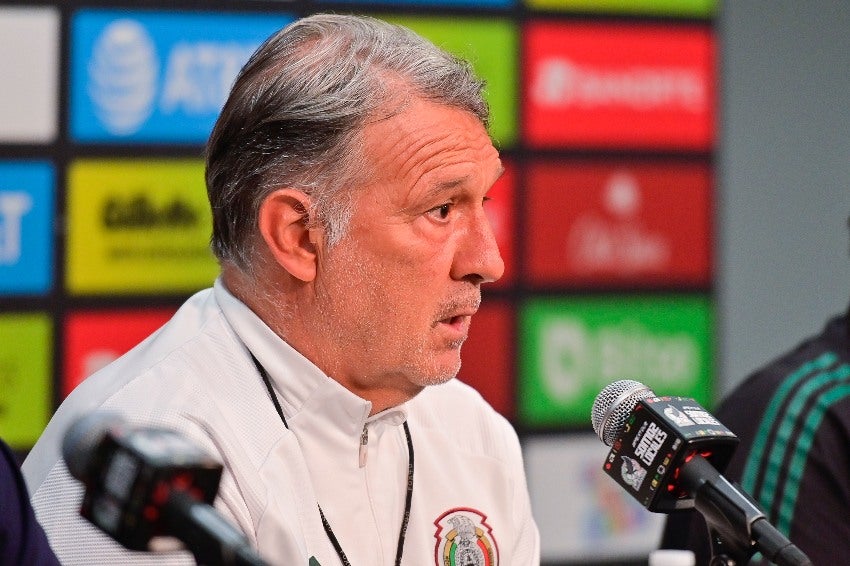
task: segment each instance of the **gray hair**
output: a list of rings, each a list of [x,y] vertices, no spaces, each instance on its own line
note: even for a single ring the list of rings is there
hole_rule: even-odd
[[[416,96],[472,112],[486,127],[490,113],[482,95],[484,83],[473,74],[470,64],[448,53],[405,28],[368,17],[320,14],[300,19],[274,34],[254,53],[239,74],[210,137],[206,152],[206,183],[213,216],[212,250],[221,262],[231,262],[250,273],[257,239],[258,208],[266,196],[278,187],[298,188],[310,197],[312,208],[305,212],[311,225],[321,225],[327,231],[329,246],[337,243],[346,231],[351,215],[352,187],[365,176],[358,151],[361,130],[370,121],[388,117],[401,108],[392,109],[391,103]]]

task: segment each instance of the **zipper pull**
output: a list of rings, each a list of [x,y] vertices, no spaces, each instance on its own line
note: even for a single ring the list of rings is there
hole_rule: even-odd
[[[368,430],[365,424],[360,438],[359,457],[359,465],[361,468],[365,467],[367,458]]]

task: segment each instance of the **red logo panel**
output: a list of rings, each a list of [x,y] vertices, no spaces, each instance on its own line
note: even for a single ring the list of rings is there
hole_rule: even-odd
[[[575,146],[599,148],[621,148],[707,150],[713,146],[715,111],[715,52],[712,30],[704,26],[666,26],[650,24],[631,24],[548,22],[528,23],[525,42],[526,62],[524,115],[526,141],[537,147]]]
[[[469,336],[462,349],[462,364],[458,378],[475,388],[497,411],[507,418],[514,418],[514,390],[512,376],[512,362],[513,354],[510,345],[514,343],[512,322],[513,314],[511,306],[506,302],[485,299],[481,308],[472,319]]]
[[[529,281],[535,285],[614,286],[638,286],[709,285],[711,273],[711,177],[708,165],[697,163],[645,163],[598,161],[535,163],[528,173],[529,215],[526,257]]]
[[[102,367],[118,358],[139,343],[169,320],[174,313],[175,309],[140,310],[120,311],[74,312],[67,317],[65,328],[65,358],[62,389],[63,397],[68,395],[81,381]]]

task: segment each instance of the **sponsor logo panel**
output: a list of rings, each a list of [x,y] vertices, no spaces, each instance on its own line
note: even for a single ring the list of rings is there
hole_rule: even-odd
[[[535,147],[575,146],[579,147],[684,150],[709,150],[714,143],[715,96],[714,41],[711,28],[706,25],[665,26],[661,24],[568,22],[536,22],[528,25],[525,41],[527,60],[525,78],[526,92],[524,112],[527,141]]]
[[[526,0],[527,5],[534,8],[564,11],[578,11],[600,13],[641,14],[659,16],[706,18],[713,16],[717,7],[717,0]]]
[[[486,81],[485,97],[490,107],[491,114],[489,131],[498,147],[508,147],[517,141],[517,131],[518,71],[519,34],[516,24],[507,19],[497,18],[395,16],[381,15],[382,19],[408,27],[432,41],[437,45],[468,60],[473,64],[476,74]]]
[[[513,344],[513,307],[506,301],[485,300],[480,309],[473,318],[468,337],[462,348],[462,364],[457,378],[474,387],[499,413],[512,420],[515,408],[512,363],[513,353],[509,345]]]
[[[529,280],[536,285],[622,286],[681,285],[709,285],[711,275],[711,172],[707,164],[645,163],[603,161],[535,163],[527,176],[528,195],[528,232],[526,254]]]
[[[706,296],[686,295],[614,295],[610,296],[535,298],[524,304],[520,313],[518,408],[520,422],[529,426],[588,426],[592,404],[599,392],[608,384],[619,379],[633,379],[647,385],[659,394],[691,397],[707,407],[711,401],[713,313],[710,301]]]
[[[76,312],[69,315],[65,324],[64,349],[64,369],[62,377],[62,396],[66,396],[88,376],[115,360],[142,341],[168,321],[174,313],[174,309],[150,309],[148,310],[133,310],[82,312]]]
[[[594,434],[572,434],[568,436],[547,436],[527,438],[523,444],[532,508],[540,529],[542,558],[544,562],[604,562],[617,563],[636,556],[645,556],[655,549],[663,528],[665,515],[647,511],[614,481],[602,472],[608,449]]]
[[[188,292],[210,285],[219,271],[208,244],[211,232],[211,218],[204,182],[203,163],[198,160],[80,160],[71,165],[68,175],[67,289],[73,294],[176,293]]]
[[[1,7],[0,12],[0,113],[0,142],[23,143],[48,143],[54,140],[58,131],[59,53],[60,30],[58,9],[50,7]]]
[[[208,136],[238,72],[254,50],[270,35],[291,21],[292,17],[276,14],[229,14],[143,11],[81,10],[73,15],[72,23],[70,132],[75,141],[94,141],[204,143]]]
[[[46,425],[52,413],[52,324],[48,315],[41,313],[8,313],[0,315],[0,393],[0,436],[15,449],[27,449],[35,443]]]
[[[53,281],[53,232],[55,189],[55,175],[53,167],[49,162],[35,161],[10,162],[0,162],[0,295],[19,294],[44,294],[50,291]]]

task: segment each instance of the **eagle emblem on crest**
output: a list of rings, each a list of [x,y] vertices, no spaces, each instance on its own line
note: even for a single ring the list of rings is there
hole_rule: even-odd
[[[498,548],[490,526],[486,523],[487,516],[476,510],[469,508],[454,508],[442,514],[434,523],[437,528],[434,536],[437,540],[435,552],[435,566],[498,566]]]

